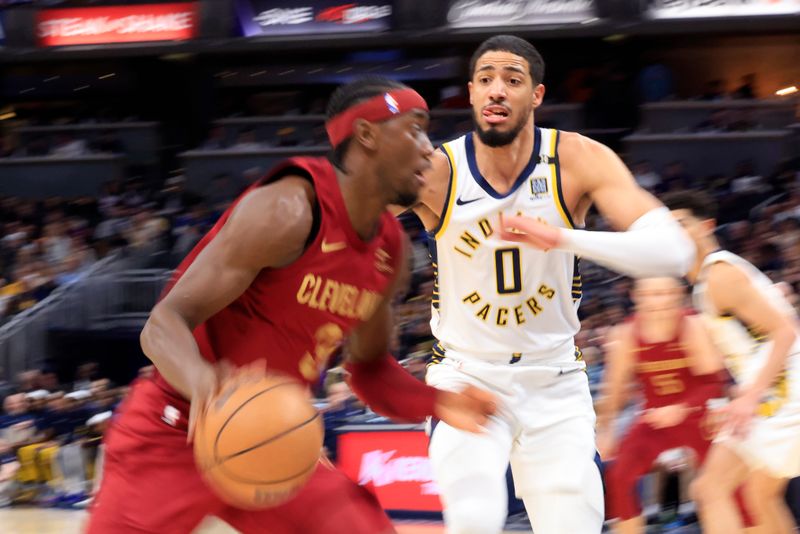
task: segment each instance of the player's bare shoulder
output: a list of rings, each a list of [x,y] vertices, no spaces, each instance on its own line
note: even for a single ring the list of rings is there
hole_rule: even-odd
[[[573,179],[590,180],[598,176],[598,167],[602,168],[618,158],[610,148],[594,140],[576,132],[562,131],[559,134],[558,157],[562,172],[569,173]]]
[[[220,237],[237,242],[236,248],[242,251],[264,266],[283,266],[295,260],[302,255],[313,225],[313,204],[315,200],[315,191],[309,180],[299,176],[286,176],[270,184],[255,189],[242,198],[224,227]]]
[[[708,294],[712,303],[719,313],[728,311],[728,307],[736,301],[737,293],[751,284],[748,277],[739,267],[723,261],[718,261],[708,266],[706,270],[705,277],[707,282]]]
[[[448,158],[440,148],[434,152],[431,158],[431,168],[424,174],[425,182],[419,194],[419,204],[414,207],[414,211],[419,216],[426,228],[434,228],[442,214],[447,198],[447,194],[450,184],[451,167]]]

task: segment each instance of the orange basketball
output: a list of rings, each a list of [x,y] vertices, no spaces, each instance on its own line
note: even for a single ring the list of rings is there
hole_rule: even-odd
[[[194,450],[197,466],[210,486],[226,502],[241,509],[256,510],[276,506],[292,497],[313,474],[321,454],[324,432],[322,417],[312,405],[305,387],[290,377],[273,374],[249,379],[233,379],[224,384],[204,415],[198,418],[194,439]]]

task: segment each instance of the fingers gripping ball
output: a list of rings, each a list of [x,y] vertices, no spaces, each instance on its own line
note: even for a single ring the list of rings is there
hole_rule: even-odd
[[[235,377],[223,383],[219,393],[212,399],[206,412],[198,418],[194,446],[196,464],[209,485],[226,502],[241,509],[256,510],[276,506],[291,498],[313,474],[321,454],[324,432],[322,417],[311,404],[305,388],[293,379],[278,374],[245,378]]]

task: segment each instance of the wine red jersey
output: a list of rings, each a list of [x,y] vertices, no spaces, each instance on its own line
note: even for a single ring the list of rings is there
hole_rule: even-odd
[[[244,293],[195,329],[194,335],[203,356],[210,361],[226,359],[239,366],[261,359],[266,359],[268,369],[275,369],[309,382],[314,381],[350,331],[373,314],[393,280],[402,254],[402,229],[394,216],[385,211],[380,220],[378,234],[369,241],[362,240],[351,225],[333,166],[324,158],[293,158],[281,165],[239,197],[178,267],[175,277],[168,287],[167,292],[196,259],[206,246],[214,240],[241,198],[251,190],[289,174],[307,176],[312,180],[318,209],[315,215],[317,231],[302,256],[286,267],[263,269]]]
[[[690,365],[690,357],[681,341],[688,315],[693,312],[686,310],[683,315],[672,339],[662,342],[647,342],[642,339],[639,324],[635,316],[628,320],[632,323],[634,334],[634,350],[636,354],[636,376],[642,387],[645,399],[645,409],[660,407],[684,402],[686,395],[693,388],[705,385],[710,377],[693,374]],[[722,385],[719,391],[708,398],[723,397]]]

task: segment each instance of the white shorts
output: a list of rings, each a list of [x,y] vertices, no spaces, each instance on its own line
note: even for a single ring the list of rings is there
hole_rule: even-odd
[[[498,416],[491,426],[493,432],[508,432],[511,445],[511,462],[517,496],[522,498],[532,493],[543,493],[542,484],[558,489],[584,484],[584,474],[587,469],[598,469],[595,465],[596,454],[594,429],[595,415],[584,362],[559,360],[551,363],[529,363],[523,360],[513,364],[482,361],[479,357],[449,351],[440,363],[429,365],[426,380],[428,384],[445,390],[458,391],[469,385],[485,389],[496,395],[500,402]],[[602,492],[597,504],[602,510]]]
[[[723,429],[714,442],[723,443],[738,454],[755,470],[765,470],[779,478],[794,478],[800,476],[800,369],[795,361],[788,374],[784,399],[770,416],[761,415],[754,418],[747,436],[743,439],[733,437],[730,432]]]

